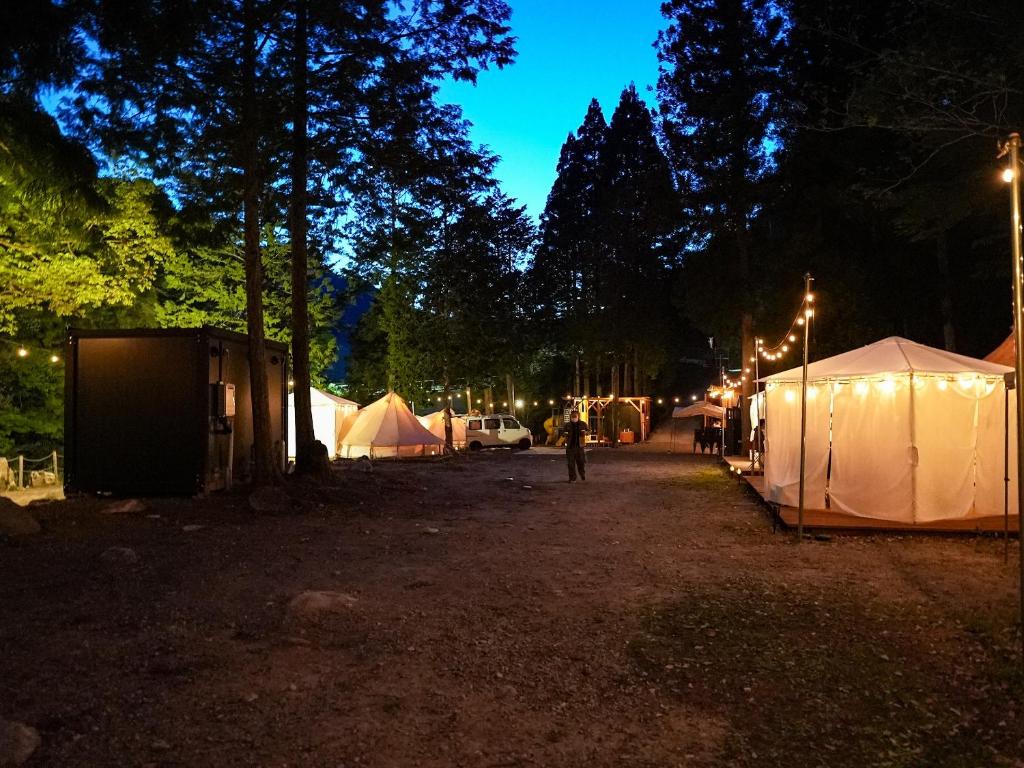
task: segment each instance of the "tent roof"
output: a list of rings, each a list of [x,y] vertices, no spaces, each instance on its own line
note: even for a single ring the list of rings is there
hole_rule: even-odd
[[[984,360],[995,363],[1012,367],[1015,366],[1015,345],[1013,332],[994,350],[985,357]]]
[[[888,337],[872,344],[832,357],[808,365],[808,380],[851,378],[903,373],[940,374],[974,373],[990,376],[1001,376],[1012,370],[1006,366],[960,355],[913,342],[899,337]],[[775,382],[801,381],[802,369],[798,367],[762,378],[762,381]]]
[[[314,387],[310,387],[311,404],[314,406],[321,405],[332,405],[349,406],[358,408],[359,404]],[[289,406],[294,408],[294,392],[289,393]]]
[[[682,418],[702,416],[706,416],[714,418],[722,418],[724,412],[722,407],[706,401],[700,401],[685,407],[674,407],[672,414],[672,418]]]
[[[423,427],[410,410],[403,399],[393,391],[358,411],[352,424],[342,439],[342,445],[349,446],[389,447],[409,445],[444,445],[444,440],[437,437]]]
[[[444,411],[442,410],[425,415],[416,417],[421,424],[434,435],[445,440]],[[453,437],[453,441],[458,442],[464,442],[466,438],[467,426],[466,422],[463,418],[453,414],[451,418]]]

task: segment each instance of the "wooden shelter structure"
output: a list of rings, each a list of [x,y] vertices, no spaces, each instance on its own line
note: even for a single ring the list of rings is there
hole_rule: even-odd
[[[571,410],[578,410],[590,428],[586,443],[593,444],[628,442],[642,442],[648,439],[650,432],[651,397],[647,396],[596,396],[585,395],[567,398],[566,417]],[[639,425],[635,432],[618,432],[620,425],[615,423],[616,408],[623,405],[629,406],[637,414],[634,418]],[[611,411],[613,420],[611,438],[607,434],[606,411]]]

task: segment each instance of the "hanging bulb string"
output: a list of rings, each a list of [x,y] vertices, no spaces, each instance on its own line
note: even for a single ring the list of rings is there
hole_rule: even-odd
[[[798,311],[785,334],[779,342],[772,346],[765,346],[760,338],[756,340],[756,350],[755,354],[759,354],[767,361],[777,360],[789,351],[789,345],[796,343],[798,334],[801,328],[806,332],[807,325],[814,316],[813,304],[815,296],[811,293],[806,293],[803,298]]]
[[[38,353],[47,356],[51,362],[55,363],[60,361],[60,355],[53,350],[26,344],[6,338],[0,337],[0,342],[7,344],[15,349],[15,353],[18,358],[23,359],[30,357],[34,353]]]

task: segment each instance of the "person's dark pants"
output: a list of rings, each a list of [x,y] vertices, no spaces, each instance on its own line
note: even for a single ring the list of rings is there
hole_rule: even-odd
[[[581,479],[585,480],[586,468],[586,463],[585,454],[583,446],[571,447],[566,449],[566,455],[570,482],[576,480],[577,470]]]

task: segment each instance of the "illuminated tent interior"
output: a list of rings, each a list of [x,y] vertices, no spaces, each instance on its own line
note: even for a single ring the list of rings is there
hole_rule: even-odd
[[[431,455],[438,455],[443,451],[444,441],[423,427],[400,396],[392,392],[357,412],[344,432],[338,455],[344,458],[360,458],[411,457]]]
[[[335,458],[338,453],[346,417],[358,411],[359,405],[354,402],[312,387],[310,391],[314,437],[327,447],[329,459]],[[296,442],[295,431],[295,397],[293,392],[288,395],[288,457],[294,459]]]
[[[862,348],[808,365],[805,507],[909,524],[1003,515],[1006,382],[1007,366],[962,356],[892,336]],[[798,506],[799,485],[801,398],[801,368],[797,368],[766,377],[764,416],[766,423],[765,487],[769,499],[785,506]],[[1010,440],[1010,510],[1016,509],[1015,441]],[[1008,434],[1015,435],[1015,414],[1011,399]]]
[[[444,410],[417,417],[422,426],[444,442],[445,435]],[[451,418],[453,447],[462,449],[466,444],[466,433],[467,427],[466,422],[463,418],[453,415]]]

